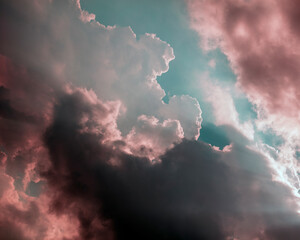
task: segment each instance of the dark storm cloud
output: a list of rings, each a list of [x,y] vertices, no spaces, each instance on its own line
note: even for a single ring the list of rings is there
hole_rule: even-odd
[[[213,151],[206,143],[194,141],[184,141],[161,157],[161,163],[152,164],[148,159],[135,157],[124,153],[113,146],[104,145],[100,143],[103,137],[99,134],[87,133],[82,132],[80,121],[82,112],[90,112],[90,105],[83,103],[79,94],[70,94],[61,99],[60,103],[56,106],[53,125],[49,127],[45,136],[45,142],[51,155],[52,167],[49,171],[44,173],[54,193],[52,208],[54,212],[60,213],[72,211],[77,213],[81,223],[81,233],[83,239],[96,239],[113,231],[116,239],[223,239],[236,233],[248,239],[260,236],[264,239],[276,239],[277,233],[292,239],[297,239],[299,235],[297,231],[293,232],[286,232],[284,226],[288,228],[294,225],[299,225],[299,218],[294,212],[295,205],[289,203],[292,197],[288,189],[280,184],[271,181],[271,175],[262,156],[245,147],[235,143],[231,152],[227,153]],[[110,159],[118,159],[117,164],[111,164]]]
[[[208,147],[195,142],[187,142],[163,157],[161,164],[152,165],[148,159],[137,158],[98,144],[102,137],[92,134],[80,134],[80,124],[78,124],[82,110],[88,111],[89,106],[79,107],[82,103],[74,96],[67,96],[56,109],[55,120],[53,124],[48,130],[46,136],[46,142],[52,157],[53,168],[47,174],[49,183],[60,190],[60,195],[53,204],[57,211],[63,210],[69,200],[79,199],[85,203],[81,208],[97,208],[97,217],[112,220],[113,228],[118,239],[179,239],[183,238],[192,239],[206,238],[215,239],[223,239],[219,220],[221,212],[228,211],[227,205],[232,199],[228,200],[230,189],[228,179],[228,168],[225,164],[215,160],[216,156],[211,150],[206,152],[201,162],[196,155]],[[108,163],[109,158],[119,158],[120,166],[113,166]],[[223,191],[214,191],[221,180],[223,184]],[[82,225],[85,232],[90,230],[86,219]],[[182,151],[190,154],[190,156],[180,156]],[[216,177],[208,181],[211,175]],[[205,170],[202,174],[201,169]]]
[[[31,116],[27,116],[27,115],[14,109],[11,105],[9,98],[9,90],[2,86],[0,86],[0,116],[4,118],[9,119],[20,121],[30,122],[34,122],[34,120]]]
[[[29,240],[29,239],[24,237],[22,231],[16,226],[15,226],[13,222],[2,222],[1,220],[0,225],[0,235],[1,239],[12,240]]]

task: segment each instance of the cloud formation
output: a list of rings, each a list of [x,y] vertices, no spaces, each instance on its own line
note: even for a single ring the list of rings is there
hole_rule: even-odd
[[[209,145],[199,142],[186,140],[176,146],[161,157],[161,163],[153,164],[147,159],[129,155],[118,149],[119,141],[112,144],[101,144],[103,135],[99,133],[83,133],[80,122],[82,111],[77,111],[76,106],[80,106],[81,99],[72,94],[65,97],[55,108],[54,121],[47,131],[45,137],[46,144],[51,156],[52,166],[44,175],[55,193],[53,204],[54,210],[58,212],[76,212],[80,221],[81,236],[84,240],[88,236],[97,238],[112,231],[117,239],[179,239],[183,238],[196,239],[223,239],[235,235],[243,239],[252,239],[256,237],[264,239],[280,239],[281,234],[295,240],[300,235],[297,230],[300,218],[294,210],[297,206],[291,193],[285,186],[272,181],[271,173],[263,156],[235,142],[229,152],[222,152],[214,151]],[[285,228],[295,228],[295,230],[285,232]],[[90,105],[85,105],[85,109],[89,109]],[[71,122],[65,121],[72,118]]]
[[[225,239],[237,237],[243,239],[298,239],[299,216],[295,210],[298,206],[290,190],[283,185],[272,181],[272,173],[264,156],[246,146],[247,140],[237,132],[231,131],[231,145],[221,151],[197,140],[201,126],[201,110],[197,100],[187,95],[170,97],[168,104],[161,100],[166,94],[155,78],[168,70],[170,61],[175,58],[172,48],[153,34],[146,34],[137,38],[130,27],[121,28],[102,25],[95,21],[95,16],[80,9],[80,2],[71,0],[5,1],[0,2],[0,130],[0,238],[8,239],[65,240],[106,239]],[[28,194],[33,184],[42,184],[41,190],[34,195]]]
[[[69,213],[64,215],[54,214],[50,204],[55,197],[48,188],[51,184],[47,177],[41,175],[55,164],[49,160],[48,150],[43,137],[46,130],[53,120],[53,108],[69,94],[78,100],[71,110],[66,109],[65,116],[74,118],[68,114],[72,109],[74,116],[80,112],[80,118],[75,118],[73,122],[81,126],[81,134],[101,135],[101,144],[115,145],[128,153],[135,153],[139,156],[150,157],[149,163],[184,138],[194,139],[198,136],[201,123],[201,112],[198,102],[189,96],[175,97],[171,104],[165,104],[162,100],[165,94],[155,78],[168,70],[169,63],[174,57],[172,48],[153,34],[147,34],[137,39],[131,28],[106,27],[95,21],[93,15],[81,10],[79,1],[2,1],[0,5],[1,18],[0,29],[1,40],[0,53],[0,101],[1,199],[1,237],[24,239],[76,239],[79,235],[77,228],[85,217],[73,216]],[[43,188],[36,198],[26,194],[33,184],[43,184]],[[186,115],[175,114],[183,108]],[[72,124],[68,119],[63,119],[63,123]],[[143,144],[150,137],[150,145]],[[118,164],[114,159],[110,159],[111,164]],[[97,221],[94,225],[98,232],[99,228]],[[9,225],[7,232],[3,231]],[[83,235],[83,239],[90,238]]]
[[[272,113],[278,113],[297,118],[299,109],[298,102],[299,95],[298,91],[299,63],[299,32],[296,26],[297,22],[298,6],[297,1],[293,0],[285,1],[241,1],[201,1],[187,0],[191,19],[191,25],[201,36],[201,46],[207,50],[220,47],[227,56],[238,78],[238,83],[245,91],[249,95],[253,102],[264,107]]]
[[[190,15],[191,27],[199,33],[201,39],[200,46],[207,51],[219,47],[227,57],[233,70],[237,76],[237,87],[242,89],[255,106],[257,114],[256,128],[263,132],[270,130],[284,139],[284,144],[278,147],[278,160],[273,163],[274,167],[278,170],[280,175],[279,179],[288,184],[296,191],[299,186],[297,149],[299,149],[300,129],[298,124],[299,120],[299,58],[300,54],[299,45],[299,31],[297,27],[299,16],[299,2],[294,0],[284,1],[275,1],[271,0],[265,1],[245,1],[241,0],[235,1],[225,1],[187,0]]]
[[[4,25],[1,29],[2,43],[1,53],[14,61],[20,62],[28,67],[34,68],[50,76],[51,85],[58,87],[70,82],[76,86],[91,89],[105,101],[118,100],[123,104],[118,121],[118,125],[123,134],[127,134],[135,124],[140,115],[156,116],[161,121],[165,120],[166,111],[172,111],[170,105],[163,103],[162,98],[166,95],[156,80],[156,77],[167,71],[169,62],[174,58],[173,50],[168,44],[162,41],[153,34],[145,34],[138,39],[129,27],[122,28],[106,27],[95,21],[89,22],[80,20],[83,13],[79,8],[74,7],[76,3],[54,1],[50,2],[46,1],[36,4],[29,3],[26,7],[28,14],[19,15],[23,5],[13,1],[3,3],[2,21]],[[185,137],[194,138],[198,135],[201,121],[200,109],[188,96],[177,101],[190,110],[195,116],[193,121],[195,125],[196,131],[190,134],[188,129]]]

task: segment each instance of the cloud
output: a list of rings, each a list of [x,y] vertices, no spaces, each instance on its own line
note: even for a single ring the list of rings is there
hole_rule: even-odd
[[[299,31],[295,27],[297,19],[297,1],[291,0],[284,2],[270,0],[265,1],[201,1],[187,0],[188,5],[191,18],[191,27],[199,33],[201,37],[201,46],[206,49],[220,47],[227,56],[233,69],[237,75],[238,79],[238,84],[249,96],[253,103],[263,107],[271,113],[277,113],[289,117],[298,118],[297,113],[299,109],[298,102],[298,81],[299,71],[297,67],[299,64]]]
[[[155,78],[167,71],[174,56],[172,48],[153,34],[146,34],[137,38],[129,27],[124,28],[104,26],[94,20],[94,16],[81,10],[79,1],[43,1],[13,0],[0,2],[0,33],[1,37],[0,54],[0,129],[6,133],[0,136],[1,161],[0,172],[0,238],[35,239],[79,239],[225,239],[234,235],[246,239],[263,236],[266,240],[282,236],[297,239],[298,215],[295,211],[298,207],[291,192],[283,184],[272,182],[272,173],[266,164],[266,158],[245,146],[246,139],[228,126],[232,139],[230,147],[218,152],[207,144],[195,141],[201,127],[201,110],[197,100],[189,96],[172,96],[168,104],[161,101],[165,94]],[[43,184],[41,191],[35,197],[26,194],[31,182]]]
[[[171,46],[158,38],[153,34],[146,34],[137,38],[130,27],[121,28],[117,27],[105,26],[93,20],[93,16],[81,10],[79,2],[65,1],[47,1],[28,3],[22,10],[23,4],[16,1],[3,1],[1,15],[5,23],[0,26],[3,43],[0,50],[3,56],[1,61],[15,64],[20,68],[19,75],[11,74],[10,78],[20,77],[25,80],[21,83],[22,88],[9,83],[4,63],[3,75],[5,80],[2,84],[11,91],[15,89],[12,95],[18,94],[22,100],[32,105],[28,112],[34,112],[38,115],[43,110],[45,116],[46,108],[50,110],[47,117],[51,119],[51,107],[57,95],[64,91],[61,87],[71,83],[75,86],[90,89],[104,101],[119,101],[121,105],[117,122],[119,128],[123,136],[126,136],[137,123],[140,116],[144,115],[156,117],[162,124],[166,119],[179,120],[187,138],[194,139],[198,137],[201,124],[201,111],[198,101],[188,96],[180,97],[174,96],[174,100],[168,105],[161,100],[166,94],[155,78],[167,71],[169,67],[169,62],[175,57]],[[37,88],[40,92],[32,92],[29,98],[22,89],[27,89],[29,85],[35,86],[28,93]],[[176,111],[185,112],[186,116],[180,116]],[[24,14],[19,13],[24,10]],[[24,106],[19,107],[23,110]]]
[[[148,117],[143,115],[138,118],[138,123],[130,132],[126,137],[126,142],[129,147],[130,152],[137,156],[144,157],[148,157],[152,159],[164,153],[166,149],[173,147],[175,143],[179,143],[183,139],[184,135],[182,128],[178,120],[166,120],[160,124],[158,119],[153,117]]]
[[[299,169],[296,154],[300,137],[299,118],[299,59],[299,31],[296,26],[299,18],[299,4],[296,0],[282,1],[275,1],[271,0],[265,1],[201,1],[187,0],[191,23],[191,27],[199,33],[201,39],[200,44],[203,49],[210,50],[219,47],[227,57],[233,70],[237,76],[237,87],[242,89],[248,97],[251,103],[255,105],[257,116],[255,123],[257,130],[264,132],[270,129],[284,139],[284,143],[278,147],[278,163],[273,165],[280,173],[280,180],[289,184],[296,193],[300,183],[298,175]]]
[[[201,89],[205,89],[204,97],[207,102],[211,103],[213,111],[214,118],[214,122],[217,126],[226,125],[231,125],[239,131],[246,137],[251,140],[255,139],[254,138],[254,129],[253,124],[249,121],[242,123],[239,118],[239,115],[237,111],[229,88],[222,86],[211,79],[207,76],[203,75],[205,76],[201,76],[200,85]]]
[[[103,100],[118,100],[122,102],[124,111],[119,115],[118,127],[125,136],[136,123],[140,115],[156,116],[160,121],[166,120],[165,111],[172,111],[172,107],[161,100],[166,94],[155,78],[168,70],[170,61],[175,57],[169,44],[161,40],[153,34],[145,34],[137,38],[130,27],[119,28],[115,27],[105,27],[91,18],[92,22],[81,21],[82,11],[69,1],[43,1],[38,7],[34,4],[28,4],[27,8],[33,13],[29,16],[17,14],[21,6],[14,1],[3,3],[3,17],[6,23],[1,29],[1,35],[4,36],[1,53],[28,66],[34,67],[45,73],[50,74],[56,84],[60,85],[70,81],[77,86],[92,89]],[[197,118],[201,118],[199,105],[195,104],[186,97],[177,99],[182,107],[190,110],[192,114],[196,114]],[[187,133],[186,138],[195,138],[199,133],[199,124],[194,123],[196,130],[192,135]],[[184,124],[182,124],[184,131],[189,131]],[[17,52],[14,46],[20,46]],[[17,21],[18,18],[23,18],[22,21]]]
[[[191,26],[201,34],[203,47],[207,47],[212,42],[217,44],[211,47],[220,46],[229,59],[233,68],[237,74],[239,83],[242,87],[251,97],[253,101],[266,107],[273,112],[278,111],[292,117],[299,107],[296,100],[298,95],[297,90],[298,89],[297,80],[300,72],[297,69],[299,52],[297,47],[299,39],[299,33],[295,26],[295,14],[297,7],[294,6],[296,1],[291,0],[284,3],[270,0],[271,1],[187,1],[189,6],[191,17]],[[283,82],[285,87],[282,89]]]
[[[191,97],[187,95],[181,96],[172,96],[169,100],[168,105],[164,105],[161,111],[163,115],[164,115],[172,119],[178,119],[184,131],[184,137],[188,139],[197,139],[200,134],[199,130],[201,129],[201,125],[202,121],[200,105],[196,99]]]
[[[78,87],[91,90],[84,90],[93,102],[100,95],[99,106],[104,100],[109,111],[114,111],[112,119],[106,119],[105,129],[111,129],[116,138],[125,137],[136,126],[141,124],[139,117],[144,115],[158,119],[159,125],[164,126],[165,121],[179,121],[185,133],[186,138],[197,138],[201,124],[201,112],[200,107],[196,100],[188,96],[182,97],[174,97],[176,103],[166,104],[161,99],[166,95],[157,82],[156,77],[167,71],[169,62],[174,58],[173,50],[167,43],[162,41],[153,34],[146,34],[137,38],[130,28],[106,27],[93,20],[93,16],[80,9],[80,2],[66,1],[31,1],[2,1],[1,6],[1,19],[0,30],[1,34],[0,59],[1,112],[0,127],[2,133],[0,138],[1,146],[11,156],[7,162],[13,170],[18,164],[21,179],[26,175],[26,167],[32,168],[33,159],[29,156],[25,159],[26,151],[37,152],[43,145],[40,139],[46,127],[51,122],[53,105],[60,96],[70,89]],[[169,141],[170,145],[166,146],[154,155],[156,157],[172,145],[174,141]],[[175,113],[177,111],[185,112],[186,117]],[[89,124],[89,120],[85,116],[82,120]],[[89,132],[93,126],[87,126]],[[178,130],[174,126],[174,135]],[[95,125],[93,131],[98,131]],[[98,103],[94,103],[96,109]]]
[[[49,203],[55,201],[56,193],[48,189],[51,185],[51,176],[40,174],[46,172],[56,164],[49,159],[48,148],[45,144],[43,136],[49,125],[53,125],[53,108],[58,104],[69,105],[60,114],[60,122],[61,126],[73,129],[76,125],[80,126],[80,135],[101,136],[92,140],[112,151],[116,149],[125,149],[145,157],[150,157],[149,161],[158,157],[185,137],[192,139],[198,137],[201,124],[201,111],[198,102],[189,96],[179,97],[174,96],[170,105],[162,101],[165,93],[155,78],[168,70],[170,61],[174,58],[173,50],[167,42],[162,41],[153,34],[146,34],[137,38],[129,26],[124,28],[105,26],[95,21],[94,15],[81,10],[79,1],[25,1],[2,1],[0,5],[0,33],[1,37],[0,56],[0,135],[1,164],[0,180],[2,184],[0,204],[3,210],[0,216],[1,226],[10,225],[11,232],[4,233],[0,228],[2,238],[12,237],[28,239],[76,239],[80,235],[85,239],[101,235],[108,239],[114,234],[100,229],[107,229],[103,225],[110,224],[99,220],[89,222],[93,211],[89,208],[87,212],[60,214],[54,211],[58,206]],[[25,194],[30,192],[31,183],[42,184],[41,190],[35,197]],[[139,151],[136,144],[138,138],[140,143],[144,142],[151,137],[146,154]],[[109,164],[118,164],[118,158],[109,158]],[[63,167],[58,171],[69,171]],[[185,115],[175,112],[182,111]]]
[[[245,239],[252,239],[256,237],[266,239],[277,239],[277,231],[279,236],[288,236],[292,239],[298,239],[299,216],[295,211],[297,205],[289,189],[283,185],[272,181],[272,176],[263,155],[237,143],[233,143],[229,152],[216,151],[207,144],[195,141],[184,140],[160,157],[161,162],[153,164],[146,158],[141,158],[124,152],[117,146],[122,146],[119,142],[112,145],[101,144],[102,133],[86,133],[81,131],[82,126],[79,120],[82,112],[71,106],[78,106],[81,100],[70,94],[56,106],[53,124],[49,127],[45,136],[45,141],[51,156],[52,166],[44,175],[48,181],[55,196],[52,207],[56,213],[66,213],[71,212],[77,214],[81,225],[81,235],[84,240],[88,236],[97,238],[102,234],[113,232],[117,239],[139,238],[148,239],[172,239],[176,238],[203,239],[224,239],[233,235]],[[291,228],[294,232],[286,232],[284,228]],[[99,222],[100,228],[95,227],[95,222]],[[72,120],[68,123],[65,119]],[[67,114],[75,118],[67,117]]]

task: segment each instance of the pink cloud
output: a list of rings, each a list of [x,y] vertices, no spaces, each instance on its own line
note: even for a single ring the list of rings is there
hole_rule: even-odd
[[[95,21],[95,15],[80,10],[80,1],[39,0],[9,0],[0,3],[0,126],[0,238],[49,240],[68,239],[113,238],[110,221],[99,219],[100,204],[80,202],[72,193],[65,195],[65,181],[54,184],[59,174],[64,180],[69,171],[63,157],[66,153],[61,144],[57,146],[57,157],[54,162],[49,161],[49,150],[45,145],[45,134],[52,135],[47,130],[57,115],[61,116],[56,124],[65,126],[61,131],[70,127],[79,138],[79,143],[83,142],[94,147],[92,151],[86,151],[84,146],[79,152],[90,155],[88,159],[96,165],[99,156],[93,155],[94,150],[108,163],[113,165],[116,155],[127,155],[120,150],[129,147],[131,152],[139,156],[155,158],[183,139],[183,125],[187,139],[198,136],[201,123],[201,111],[197,101],[187,96],[180,98],[173,97],[169,105],[161,100],[166,94],[155,78],[168,70],[170,61],[174,59],[173,50],[169,44],[161,40],[153,34],[146,34],[137,38],[131,28],[107,27]],[[41,180],[43,185],[37,197],[27,194],[31,183],[39,183]],[[150,154],[141,154],[139,148],[144,143]],[[60,104],[66,106],[58,114],[54,110]],[[183,114],[175,113],[182,110]],[[88,182],[89,187],[94,183]]]
[[[187,236],[193,238],[217,239],[230,234],[222,232],[223,224],[230,218],[230,228],[242,228],[240,232],[252,231],[254,236],[264,222],[270,222],[270,226],[281,221],[282,215],[277,206],[281,206],[298,225],[298,219],[292,210],[296,208],[287,189],[274,185],[260,155],[238,144],[229,145],[221,151],[214,151],[203,142],[182,140],[183,136],[189,139],[198,138],[201,125],[201,110],[196,99],[186,96],[173,96],[167,105],[162,100],[165,93],[156,80],[157,76],[168,70],[169,63],[174,57],[172,48],[153,34],[146,34],[138,39],[130,28],[109,28],[90,20],[93,16],[83,16],[77,1],[77,9],[72,1],[53,0],[31,5],[28,0],[21,3],[31,10],[20,16],[26,20],[17,24],[6,15],[13,30],[10,48],[3,50],[4,55],[9,55],[12,62],[24,62],[25,66],[18,66],[25,71],[12,71],[14,78],[24,80],[22,87],[8,85],[12,81],[6,81],[4,87],[12,91],[14,96],[19,95],[20,99],[4,96],[4,102],[9,110],[4,117],[19,120],[37,117],[38,129],[21,124],[23,138],[3,158],[3,181],[7,187],[3,190],[6,202],[0,220],[11,223],[23,232],[24,237],[31,239],[113,239],[115,231],[116,238],[134,239]],[[31,181],[48,180],[39,198],[31,197],[15,186],[18,180],[17,166],[22,173],[23,189]],[[239,51],[244,49],[249,29],[241,22],[232,33],[237,39],[236,60],[233,54],[232,62],[238,62]],[[153,158],[162,154],[162,164],[150,164],[148,158]],[[276,209],[273,215],[261,211],[266,205]],[[27,43],[16,50],[19,39]],[[218,115],[221,120],[227,114],[222,112]],[[20,6],[13,0],[6,4]],[[17,133],[12,136],[12,143],[16,142]],[[235,109],[230,105],[228,112],[234,113]],[[139,151],[145,144],[147,152]],[[176,147],[164,154],[176,142]],[[129,153],[122,150],[129,146]],[[32,24],[19,26],[24,22]],[[215,31],[211,34],[218,34],[222,32]],[[258,212],[252,217],[253,210]],[[5,127],[8,122],[1,122]],[[43,32],[46,26],[49,31]],[[15,14],[20,10],[17,6]]]
[[[283,1],[269,0],[264,1],[254,0],[249,1],[239,0],[201,0],[187,0],[191,22],[191,26],[200,36],[200,46],[207,51],[219,47],[228,58],[230,65],[237,77],[237,87],[242,89],[247,95],[250,101],[255,105],[257,116],[255,123],[258,130],[263,131],[270,129],[275,133],[283,138],[284,143],[274,150],[275,154],[269,154],[266,150],[269,146],[263,144],[259,147],[261,152],[270,160],[270,165],[274,170],[274,179],[283,183],[293,190],[295,196],[299,199],[299,160],[297,156],[297,149],[299,149],[300,131],[299,123],[300,101],[300,40],[299,21],[300,6],[298,1],[294,0]]]
[[[298,79],[300,75],[299,64],[300,66],[299,30],[295,27],[298,23],[297,13],[299,12],[299,7],[296,1],[275,1],[271,0],[265,1],[252,0],[252,1],[233,0],[225,1],[205,1],[187,0],[188,5],[191,18],[191,26],[201,35],[201,46],[208,50],[219,46],[227,56],[234,70],[238,77],[238,84],[250,97],[253,102],[262,106],[272,112],[283,114],[290,117],[298,117],[298,112],[300,108],[299,101],[300,91]]]
[[[169,149],[174,146],[175,143],[179,143],[182,139],[184,137],[184,133],[179,121],[175,120],[168,119],[161,123],[160,123],[158,119],[154,117],[148,117],[143,115],[138,118],[138,123],[130,132],[127,136],[125,140],[129,148],[130,152],[137,156],[143,157],[147,157],[151,160],[156,158],[165,153],[167,149]]]

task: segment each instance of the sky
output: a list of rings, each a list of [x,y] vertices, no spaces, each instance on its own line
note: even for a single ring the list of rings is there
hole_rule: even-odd
[[[15,240],[99,240],[155,239],[272,240],[300,240],[300,168],[299,85],[300,33],[298,27],[300,8],[297,0],[159,0],[0,0],[0,239]]]

